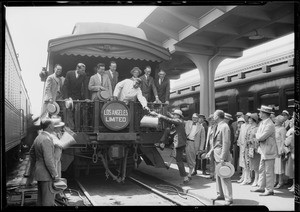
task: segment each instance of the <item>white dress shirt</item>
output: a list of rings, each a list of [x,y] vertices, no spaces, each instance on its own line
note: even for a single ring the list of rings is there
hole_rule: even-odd
[[[113,96],[119,97],[118,98],[118,100],[123,101],[127,104],[130,101],[134,101],[136,97],[144,108],[145,107],[147,106],[147,101],[143,95],[141,90],[138,86],[138,88],[134,88],[135,81],[131,79],[126,79],[118,83],[117,84],[114,91]]]
[[[190,140],[193,140],[194,142],[196,133],[197,127],[196,123],[194,126],[193,124],[190,132],[188,136],[189,141]]]

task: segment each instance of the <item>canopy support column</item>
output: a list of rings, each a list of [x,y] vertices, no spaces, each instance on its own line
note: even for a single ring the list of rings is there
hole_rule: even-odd
[[[185,53],[185,56],[192,60],[193,62],[196,66],[199,71],[200,77],[200,99],[199,97],[200,105],[200,113],[205,115],[206,117],[208,116],[215,111],[215,89],[214,84],[215,72],[218,66],[226,57],[220,56],[218,51],[216,54],[212,56],[206,55],[202,55],[189,53]]]

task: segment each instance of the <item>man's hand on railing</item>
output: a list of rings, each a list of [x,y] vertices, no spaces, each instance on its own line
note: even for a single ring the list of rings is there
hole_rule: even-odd
[[[85,99],[85,102],[91,102],[91,100],[89,99]]]

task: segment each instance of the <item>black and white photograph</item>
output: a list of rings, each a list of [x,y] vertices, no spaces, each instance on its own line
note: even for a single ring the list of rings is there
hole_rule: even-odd
[[[2,41],[3,74],[0,79],[3,91],[2,130],[1,136],[2,148],[2,197],[1,210],[18,210],[51,206],[65,210],[72,209],[93,210],[97,207],[105,207],[109,210],[126,206],[173,206],[183,206],[179,210],[224,210],[293,211],[300,210],[299,179],[297,148],[294,141],[299,139],[299,102],[300,78],[298,70],[299,5],[296,1],[225,2],[153,1],[149,2],[121,1],[102,2],[92,1],[7,1],[2,4]]]

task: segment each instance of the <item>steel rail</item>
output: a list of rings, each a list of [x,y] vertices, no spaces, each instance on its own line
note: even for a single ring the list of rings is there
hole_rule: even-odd
[[[182,206],[186,206],[188,205],[182,202],[178,201],[177,201],[171,198],[165,194],[154,188],[132,177],[129,177],[127,178],[133,181],[137,184],[142,186],[156,194],[171,202],[175,203],[177,205]]]
[[[84,194],[91,204],[92,206],[96,206],[96,203],[94,202],[89,194],[78,180],[75,179],[75,180]]]

